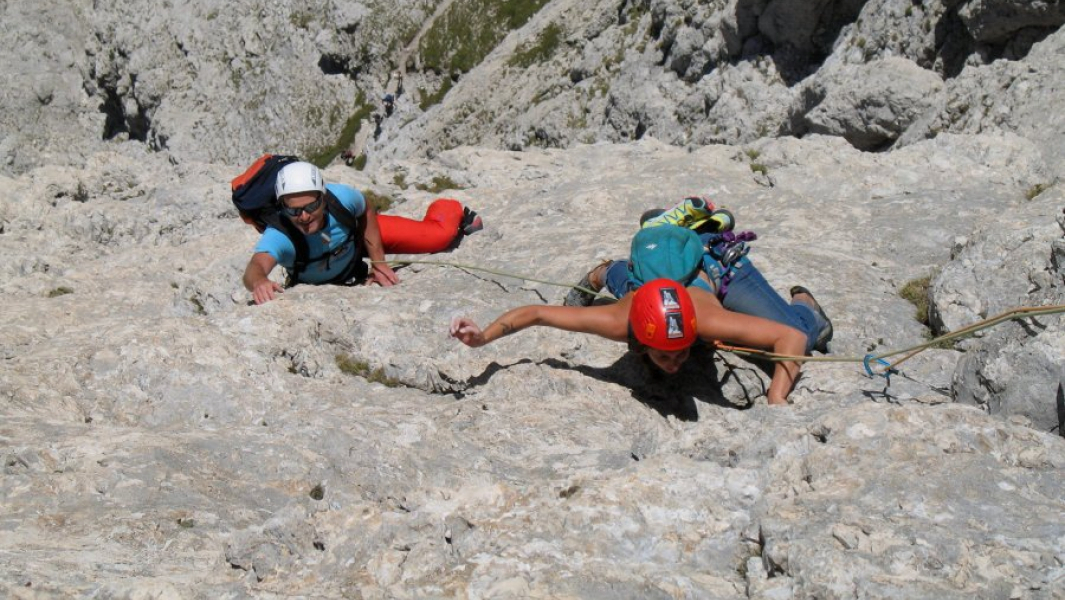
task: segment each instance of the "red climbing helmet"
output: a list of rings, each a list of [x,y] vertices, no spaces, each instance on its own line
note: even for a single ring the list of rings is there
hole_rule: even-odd
[[[665,351],[677,351],[685,349],[695,342],[697,335],[695,309],[689,294],[682,284],[670,279],[660,278],[646,283],[639,287],[633,297],[629,315],[630,328],[637,341],[645,346]]]

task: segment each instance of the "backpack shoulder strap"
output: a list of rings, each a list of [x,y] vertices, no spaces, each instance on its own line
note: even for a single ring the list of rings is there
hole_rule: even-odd
[[[286,218],[278,211],[273,211],[261,217],[264,224],[274,228],[286,235],[293,245],[296,254],[292,268],[288,269],[287,288],[297,284],[299,275],[309,263],[309,247],[305,237],[292,222]]]
[[[351,232],[356,232],[359,221],[357,216],[342,203],[332,192],[326,189],[326,207],[328,212],[342,225]]]

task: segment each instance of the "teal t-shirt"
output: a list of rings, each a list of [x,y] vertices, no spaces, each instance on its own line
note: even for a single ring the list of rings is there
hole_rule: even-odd
[[[312,284],[329,282],[341,274],[357,256],[361,258],[360,241],[331,215],[326,213],[327,222],[322,231],[305,237],[311,258],[320,257],[320,259],[310,263],[299,275],[299,282]],[[254,253],[266,252],[281,265],[291,271],[296,258],[295,246],[285,233],[272,227],[268,227],[261,236],[255,248]],[[327,184],[327,189],[335,195],[339,201],[357,217],[362,217],[366,210],[366,202],[364,196],[352,187],[342,184]]]

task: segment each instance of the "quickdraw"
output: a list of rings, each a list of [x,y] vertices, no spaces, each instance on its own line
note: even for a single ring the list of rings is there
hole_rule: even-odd
[[[892,367],[890,363],[883,358],[879,358],[872,354],[867,354],[863,359],[863,365],[868,376],[873,377],[880,376],[885,378],[887,384],[890,385],[890,375],[895,374],[899,374],[899,370]],[[872,367],[873,362],[879,365],[885,367],[882,372],[875,372]]]
[[[704,242],[710,255],[721,264],[723,270],[717,294],[720,299],[724,298],[727,293],[728,285],[733,277],[735,265],[751,250],[747,243],[757,240],[757,235],[752,231],[745,231],[739,232],[728,231],[720,233],[705,234]]]

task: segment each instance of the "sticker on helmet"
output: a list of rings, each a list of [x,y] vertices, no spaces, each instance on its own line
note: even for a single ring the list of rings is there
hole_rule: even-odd
[[[668,287],[664,287],[659,290],[663,309],[667,310],[680,310],[680,305],[676,289]]]
[[[684,328],[681,313],[668,313],[665,315],[667,326],[667,337],[671,339],[680,338],[684,338]]]

